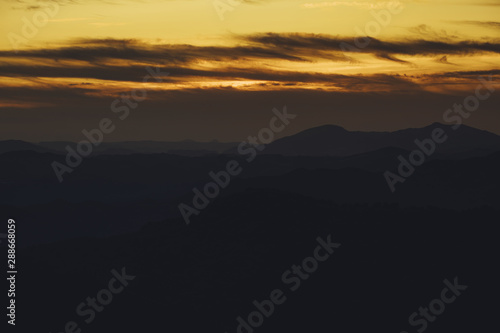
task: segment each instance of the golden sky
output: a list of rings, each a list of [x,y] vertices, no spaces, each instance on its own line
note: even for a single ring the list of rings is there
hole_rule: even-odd
[[[14,109],[59,108],[76,99],[86,100],[89,106],[140,86],[156,93],[149,96],[162,100],[170,93],[198,90],[216,91],[219,96],[236,92],[285,92],[300,93],[308,90],[336,93],[410,94],[420,92],[449,95],[462,94],[473,89],[479,75],[493,75],[493,80],[498,82],[500,57],[500,0],[374,1],[254,0],[250,1],[222,0],[5,0],[0,2],[0,27],[3,37],[0,41],[0,119],[2,110],[9,113]],[[142,83],[146,66],[158,66],[170,73],[163,82]],[[59,90],[59,98],[52,95]]]

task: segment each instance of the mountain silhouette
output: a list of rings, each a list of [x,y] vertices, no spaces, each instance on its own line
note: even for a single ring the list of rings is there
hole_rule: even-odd
[[[327,125],[311,128],[290,136],[278,139],[268,145],[260,154],[273,155],[296,156],[331,156],[344,157],[358,155],[385,149],[399,149],[410,152],[417,148],[415,140],[421,141],[431,138],[434,130],[438,128],[442,129],[449,138],[444,142],[436,145],[436,150],[432,157],[460,159],[477,156],[484,156],[500,150],[500,136],[486,131],[477,129],[464,125],[455,130],[452,126],[438,123],[434,123],[422,128],[411,128],[390,132],[373,132],[349,131],[337,125]],[[213,141],[209,142],[197,142],[189,140],[175,142],[144,141],[104,142],[93,149],[93,155],[159,154],[164,153],[193,157],[220,154],[238,154],[237,149],[238,143]],[[66,146],[76,148],[76,143],[61,141],[34,143],[12,141],[0,141],[0,154],[13,151],[23,151],[48,152],[66,154]]]
[[[150,141],[135,141],[113,142],[103,142],[94,148],[94,154],[102,154],[106,155],[117,154],[131,154],[135,153],[144,154],[173,153],[174,154],[192,156],[209,154],[220,153],[236,145],[235,143],[226,143],[216,141],[206,142],[198,142],[190,140],[174,142]],[[67,142],[39,142],[39,146],[47,148],[64,153],[66,153],[65,148],[67,146],[75,147],[77,143]]]
[[[500,136],[489,132],[463,125],[454,131],[451,126],[438,123],[434,123],[422,128],[412,128],[389,132],[372,132],[350,131],[335,125],[326,125],[309,129],[293,135],[279,139],[269,144],[263,152],[265,154],[277,154],[293,156],[344,156],[360,154],[389,147],[393,147],[411,151],[417,148],[415,140],[431,139],[433,130],[439,128],[443,129],[448,138],[447,142],[437,145],[436,154],[465,157],[483,155],[500,150]]]
[[[31,143],[19,140],[8,140],[4,141],[0,141],[0,154],[1,154],[14,151],[24,151],[45,152],[55,152],[55,150],[47,148]]]

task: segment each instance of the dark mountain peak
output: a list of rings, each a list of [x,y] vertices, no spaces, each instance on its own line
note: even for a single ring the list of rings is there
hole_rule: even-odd
[[[307,129],[296,134],[277,140],[276,141],[278,142],[284,139],[298,141],[311,140],[336,138],[353,133],[347,130],[340,126],[330,124],[324,125]]]
[[[324,125],[317,127],[311,128],[290,136],[279,139],[269,145],[265,152],[267,154],[296,155],[330,155],[331,145],[338,145],[342,142],[355,135],[355,132],[350,132],[340,126],[334,125]],[[349,155],[350,152],[346,151],[341,154],[342,156]]]
[[[422,128],[416,128],[416,130],[422,130],[439,128],[448,129],[453,129],[451,128],[455,126],[455,124],[449,124],[437,122],[435,122]],[[464,132],[472,132],[485,134],[486,133],[493,135],[496,135],[492,133],[484,130],[483,130],[466,125],[462,124],[458,129],[457,127],[457,131]]]
[[[349,131],[340,126],[331,124],[326,124],[328,125],[323,125],[316,127],[310,128],[299,133],[344,133],[349,132]]]
[[[425,128],[433,128],[442,127],[440,128],[446,127],[450,127],[453,125],[447,124],[446,124],[438,122],[435,122],[429,125],[424,127]]]

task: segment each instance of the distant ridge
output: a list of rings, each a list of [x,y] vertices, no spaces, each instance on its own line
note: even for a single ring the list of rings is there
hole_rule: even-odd
[[[443,129],[448,137],[447,141],[437,146],[436,154],[455,155],[464,157],[473,156],[474,152],[482,151],[482,155],[500,151],[500,136],[489,132],[463,125],[455,131],[452,126],[438,123],[434,123],[422,128],[412,128],[389,132],[372,132],[350,131],[335,125],[326,125],[308,129],[294,135],[279,139],[268,145],[263,153],[293,156],[345,156],[361,154],[390,147],[411,151],[417,148],[415,144],[415,139],[422,140],[431,138],[433,130],[437,128]]]
[[[1,154],[14,151],[32,151],[41,153],[46,152],[53,152],[53,150],[42,147],[35,144],[19,140],[7,140],[5,141],[0,141],[0,154]]]
[[[318,127],[310,128],[296,134],[279,139],[267,145],[261,154],[267,154],[289,156],[326,156],[345,157],[366,154],[372,152],[384,155],[393,154],[398,150],[410,152],[417,148],[415,140],[424,140],[432,137],[432,132],[437,128],[443,129],[448,137],[447,141],[438,145],[434,157],[455,158],[459,159],[477,156],[483,156],[500,151],[500,136],[486,131],[463,125],[455,131],[452,126],[439,123],[434,123],[421,128],[411,128],[399,130],[392,132],[374,132],[350,131],[336,125],[323,125]],[[145,141],[107,142],[103,143],[94,149],[94,155],[156,154],[163,153],[186,156],[201,156],[219,154],[238,154],[237,149],[238,143],[213,141],[209,142],[198,142],[190,140],[175,142]],[[66,154],[65,146],[69,145],[74,147],[76,143],[60,141],[50,142],[30,143],[18,140],[0,141],[0,154],[16,151],[23,151],[48,152],[62,154]]]
[[[226,150],[237,145],[236,143],[231,143],[214,141],[208,142],[198,142],[190,140],[175,142],[145,141],[107,142],[102,143],[98,146],[94,148],[94,155],[115,155],[138,154],[154,154],[165,153],[189,156],[198,156],[221,153]],[[31,143],[19,140],[8,140],[6,141],[0,141],[0,154],[11,152],[20,151],[49,152],[57,154],[66,154],[66,145],[75,148],[77,143],[73,142],[61,141]]]

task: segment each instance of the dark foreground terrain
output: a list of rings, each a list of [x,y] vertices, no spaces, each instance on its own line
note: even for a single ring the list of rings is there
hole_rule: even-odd
[[[21,290],[18,299],[19,327],[31,331],[61,332],[68,321],[75,321],[84,332],[151,331],[202,332],[237,332],[237,317],[246,318],[256,308],[251,302],[268,300],[273,290],[280,289],[287,300],[275,306],[274,313],[255,331],[264,332],[323,332],[327,331],[352,332],[374,331],[387,332],[416,331],[423,328],[422,322],[412,327],[408,321],[409,316],[435,299],[440,299],[445,279],[468,287],[433,321],[428,323],[427,332],[478,332],[495,326],[498,305],[496,301],[498,274],[497,262],[499,246],[496,230],[498,211],[490,208],[479,208],[459,212],[434,208],[400,208],[396,205],[343,205],[270,190],[250,190],[217,202],[188,228],[181,219],[152,223],[133,233],[101,239],[85,238],[25,249],[19,256],[23,273],[18,283]],[[89,324],[84,322],[91,315],[79,316],[75,310],[88,297],[95,297],[100,290],[108,287],[113,268],[120,272],[124,266],[126,274],[135,276]],[[301,265],[304,258],[313,256],[318,236],[326,240],[330,234],[332,242],[342,244],[294,290],[297,282],[284,282],[282,275],[294,265]]]
[[[385,170],[397,171],[399,155],[408,156],[411,146],[393,146],[389,139],[402,133],[380,135],[373,151],[361,151],[354,144],[352,155],[296,155],[286,147],[298,146],[293,137],[277,143],[250,164],[234,152],[201,154],[143,153],[98,154],[89,158],[62,182],[58,182],[50,166],[53,160],[64,161],[64,155],[56,151],[6,149],[0,156],[1,185],[0,210],[3,220],[15,219],[17,240],[16,325],[17,332],[228,332],[246,333],[259,332],[489,332],[497,326],[499,269],[498,215],[500,206],[500,154],[493,145],[482,151],[472,144],[461,150],[451,144],[431,157],[392,193],[384,177]],[[243,171],[198,213],[191,216],[188,226],[178,208],[179,204],[193,205],[193,188],[201,188],[210,181],[209,172],[222,170],[231,159],[240,161]],[[314,136],[309,132],[298,135],[313,145],[329,136],[346,134],[337,128],[321,127]],[[481,138],[490,138],[489,134],[479,133]],[[151,149],[164,149],[156,143]]]

